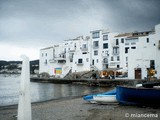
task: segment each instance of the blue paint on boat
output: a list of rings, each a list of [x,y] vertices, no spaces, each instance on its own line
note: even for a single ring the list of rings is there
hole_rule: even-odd
[[[141,88],[129,87],[121,86],[117,86],[116,89],[116,98],[118,101],[119,102],[123,104],[134,105],[138,105],[153,106],[160,106],[160,89],[148,88]]]
[[[84,100],[89,101],[93,100],[93,96],[100,95],[116,95],[116,89],[113,89],[113,90],[106,92],[95,94],[87,95],[83,97]]]

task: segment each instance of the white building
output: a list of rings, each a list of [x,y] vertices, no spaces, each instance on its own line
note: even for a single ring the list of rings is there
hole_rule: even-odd
[[[112,42],[114,38],[114,36],[118,34],[119,33],[110,33],[109,31],[103,30],[99,30],[95,31],[91,31],[90,33],[91,39],[91,44],[90,49],[91,47],[91,53],[90,51],[91,55],[90,59],[91,61],[91,67],[94,67],[98,69],[99,70],[104,70],[110,68],[110,67],[113,68],[112,63],[111,65],[112,59],[111,61],[112,55],[112,50],[111,52],[112,46]]]
[[[151,68],[156,70],[157,71],[154,77],[159,78],[160,80],[160,24],[155,26],[155,31],[153,31],[138,37],[137,39],[138,41],[136,47],[136,49],[129,49],[128,60],[128,77],[131,79],[146,79],[147,77],[147,69],[149,69]]]
[[[160,77],[160,68],[159,66],[160,64],[158,60],[160,57],[160,53],[159,55],[160,50],[158,49],[159,45],[160,35],[160,25],[155,26],[155,32],[153,31],[138,32],[118,34],[119,33],[111,33],[106,30],[101,30],[91,31],[89,36],[85,37],[81,36],[74,39],[65,40],[64,43],[50,47],[46,48],[40,50],[40,73],[44,72],[57,76],[64,77],[67,73],[72,72],[77,72],[95,70],[107,70],[120,71],[124,74],[128,74],[128,78],[131,79],[139,78],[144,79],[146,76],[146,68],[150,68],[150,62],[153,62],[157,71],[156,78]],[[137,78],[137,74],[141,74],[141,76]],[[141,73],[136,72],[141,69]],[[147,54],[145,54],[146,52],[147,50]]]

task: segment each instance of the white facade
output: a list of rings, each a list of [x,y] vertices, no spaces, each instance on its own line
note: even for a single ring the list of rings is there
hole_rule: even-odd
[[[160,47],[160,25],[155,26],[155,32],[153,31],[138,32],[118,34],[119,33],[111,33],[105,30],[101,30],[91,31],[89,36],[85,37],[81,36],[74,39],[66,40],[61,44],[46,48],[40,50],[40,73],[46,72],[52,75],[63,77],[70,72],[77,72],[95,70],[118,70],[124,73],[128,73],[128,79],[135,79],[135,70],[141,68],[142,74],[140,79],[144,79],[146,76],[146,68],[150,68],[150,60],[155,60],[155,68],[157,71],[155,77],[160,78],[160,51],[158,47]]]
[[[114,36],[118,34],[119,33],[110,33],[109,31],[101,30],[96,30],[98,31],[93,31],[89,32],[91,33],[90,37],[91,35],[91,47],[90,45],[91,51],[91,59],[90,57],[91,63],[90,62],[92,68],[93,67],[94,67],[98,69],[99,70],[105,70],[111,67],[111,68],[113,67],[111,63],[112,61],[111,62],[112,53],[111,48],[112,50],[112,42],[114,38]]]
[[[140,78],[138,79],[147,79],[147,67],[148,69],[152,67],[158,72],[153,76],[155,77],[159,79],[160,79],[160,24],[156,26],[155,27],[155,33],[152,33],[148,35],[139,37],[139,43],[138,41],[136,49],[132,50],[131,48],[129,51],[128,58],[128,77],[131,79],[135,79],[136,77],[136,70],[139,70],[139,74],[138,72]],[[152,63],[150,62],[153,62],[153,66],[151,65]]]

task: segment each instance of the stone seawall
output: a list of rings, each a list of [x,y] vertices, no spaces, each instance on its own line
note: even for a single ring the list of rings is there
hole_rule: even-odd
[[[147,81],[149,80],[141,80],[125,79],[64,79],[48,78],[31,78],[31,81],[34,82],[50,83],[59,84],[79,84],[90,85],[105,86],[112,86],[123,85],[127,85],[136,86],[134,85],[139,84],[151,82],[160,82],[159,78],[158,80]]]

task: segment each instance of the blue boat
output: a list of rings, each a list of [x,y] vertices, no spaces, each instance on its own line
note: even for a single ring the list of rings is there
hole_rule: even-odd
[[[94,101],[93,100],[93,96],[100,95],[116,95],[116,89],[113,89],[113,90],[106,92],[95,94],[87,95],[83,97],[84,100],[90,102]]]
[[[139,105],[144,106],[142,105],[149,106],[160,106],[160,89],[149,88],[139,87],[138,88],[125,86],[117,86],[116,89],[116,99],[117,99],[119,103],[130,105]]]

